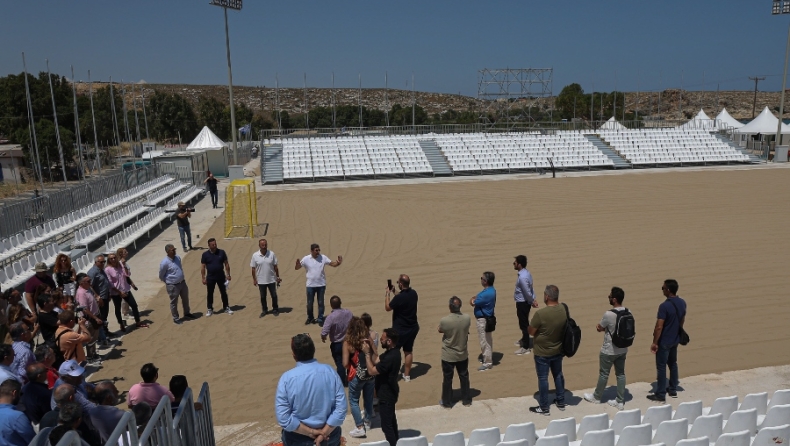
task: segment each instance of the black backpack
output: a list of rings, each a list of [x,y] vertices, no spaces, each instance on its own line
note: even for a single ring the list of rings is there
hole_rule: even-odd
[[[633,315],[627,308],[619,311],[608,310],[616,314],[616,318],[614,331],[608,333],[611,335],[612,343],[615,347],[622,348],[630,347],[633,343],[635,336],[635,320]]]
[[[581,339],[581,330],[574,320],[570,317],[568,307],[565,303],[561,303],[565,308],[567,319],[564,331],[562,350],[563,354],[568,357],[574,356],[578,349]]]

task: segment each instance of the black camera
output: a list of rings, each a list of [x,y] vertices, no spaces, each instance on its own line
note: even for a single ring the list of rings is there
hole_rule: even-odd
[[[74,309],[74,311],[78,318],[84,318],[84,313],[83,311],[85,307],[81,306],[76,306]]]
[[[195,208],[181,207],[180,209],[179,207],[179,212],[196,212]]]

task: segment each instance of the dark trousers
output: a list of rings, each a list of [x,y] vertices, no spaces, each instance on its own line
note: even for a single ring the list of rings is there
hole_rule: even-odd
[[[530,304],[526,302],[516,302],[516,311],[518,319],[519,327],[522,333],[522,337],[520,341],[522,348],[528,349],[532,347],[530,347],[530,339],[528,331],[529,323],[529,316],[531,308]]]
[[[132,311],[136,324],[140,322],[140,315],[137,303],[131,291],[126,293],[127,297],[123,298],[119,295],[110,295],[114,305],[115,315],[120,325],[124,326],[122,323],[123,319],[122,317],[121,304],[124,300],[129,306]],[[107,311],[109,311],[109,307],[107,306]]]
[[[283,446],[315,446],[315,443],[313,439],[307,436],[302,435],[295,432],[289,432],[282,430],[282,436]],[[342,428],[338,425],[330,434],[328,439],[324,440],[321,444],[321,446],[339,446],[340,444]]]
[[[664,399],[667,392],[676,392],[679,381],[679,375],[677,363],[677,343],[673,346],[668,346],[660,345],[655,357],[657,372],[657,382],[655,395]],[[669,368],[670,373],[668,387],[666,376],[667,365]]]
[[[468,359],[462,361],[454,362],[441,361],[442,365],[443,378],[442,387],[442,403],[448,406],[452,405],[452,387],[454,371],[457,371],[459,377],[461,388],[461,401],[465,404],[471,404],[470,387],[470,382],[468,368]]]
[[[219,290],[223,306],[223,309],[229,307],[228,298],[225,285],[225,281],[224,279],[220,281],[207,280],[207,309],[212,310],[213,312],[214,291],[216,286]]]
[[[306,287],[307,301],[307,315],[309,319],[313,319],[314,312],[313,307],[317,295],[318,307],[318,320],[319,322],[324,320],[324,314],[325,308],[324,301],[324,297],[326,286],[322,286],[320,287]]]
[[[330,349],[331,353],[336,365],[336,369],[339,376],[344,386],[348,386],[346,369],[343,365],[342,358],[342,353],[343,341],[339,342],[330,342]]]
[[[210,193],[213,208],[216,208],[218,204],[218,190],[216,189],[209,189],[209,195]]]
[[[260,296],[261,307],[263,312],[268,312],[267,297],[267,290],[270,295],[271,293],[272,308],[274,311],[278,311],[278,302],[277,289],[276,282],[268,284],[258,284]]]
[[[388,442],[390,446],[396,446],[399,438],[398,426],[395,409],[395,403],[383,400],[379,400],[379,413],[382,432],[384,433],[386,441]]]

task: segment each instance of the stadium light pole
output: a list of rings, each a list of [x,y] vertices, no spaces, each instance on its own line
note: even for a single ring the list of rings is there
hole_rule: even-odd
[[[782,80],[782,86],[779,116],[775,141],[775,150],[778,150],[781,140],[782,121],[784,110],[785,95],[788,64],[788,56],[790,56],[790,25],[788,31],[788,36],[785,53],[784,72]],[[773,0],[772,15],[790,14],[790,0]],[[770,152],[770,146],[767,146],[765,156],[767,162]]]
[[[238,165],[238,156],[236,132],[235,113],[232,82],[232,75],[231,60],[229,40],[229,32],[227,10],[230,8],[239,11],[242,9],[242,0],[211,0],[209,4],[222,7],[224,11],[226,45],[226,49],[228,68],[229,103],[230,103],[231,130],[233,150],[233,160],[234,166]],[[230,178],[230,168],[228,174]]]

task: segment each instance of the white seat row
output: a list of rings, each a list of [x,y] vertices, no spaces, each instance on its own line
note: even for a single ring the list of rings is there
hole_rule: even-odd
[[[36,263],[45,262],[49,268],[53,266],[58,253],[59,248],[57,244],[53,243],[45,246],[1,269],[0,270],[0,285],[3,289],[14,288],[24,283],[35,274],[34,270]]]
[[[600,138],[607,143],[622,156],[633,164],[692,163],[725,162],[749,162],[749,157],[704,130],[652,129],[643,129],[639,130],[600,130]]]
[[[87,246],[110,233],[117,228],[122,226],[129,221],[148,211],[148,209],[139,203],[134,203],[113,213],[101,219],[97,222],[89,225],[81,229],[78,229],[75,235],[74,246]]]
[[[177,181],[159,190],[155,193],[148,196],[145,203],[146,206],[155,206],[159,203],[165,200],[173,195],[178,193],[187,188],[189,186],[181,181]]]

